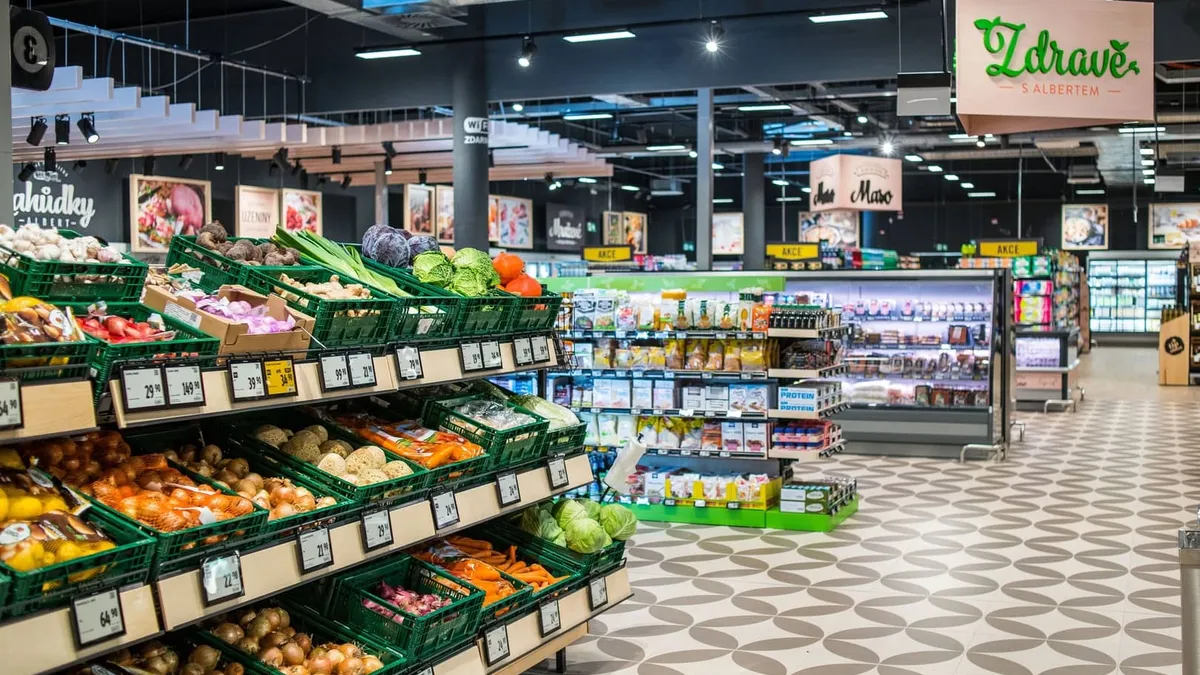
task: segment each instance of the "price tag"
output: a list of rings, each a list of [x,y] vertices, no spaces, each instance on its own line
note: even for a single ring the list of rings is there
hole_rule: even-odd
[[[294,361],[291,356],[277,358],[263,361],[267,397],[292,396],[298,394],[294,368]]]
[[[480,343],[462,343],[460,346],[460,355],[462,368],[463,372],[472,372],[482,370],[484,366],[482,351]]]
[[[424,669],[415,675],[434,675],[434,670],[433,666],[429,666]]]
[[[123,610],[118,589],[113,588],[90,595],[74,598],[71,603],[72,624],[77,646],[81,649],[99,642],[124,635],[126,631],[123,616]]]
[[[740,503],[735,501],[733,502],[728,502],[726,506],[730,510],[736,510],[740,508]]]
[[[548,339],[545,335],[531,337],[531,343],[534,361],[540,363],[552,361]]]
[[[649,499],[646,497],[637,497],[634,503],[638,505],[649,505]]]
[[[600,577],[591,580],[588,585],[589,593],[589,602],[591,611],[595,611],[600,608],[608,604],[607,585],[605,577]]]
[[[460,519],[455,493],[451,489],[429,496],[435,527],[440,530],[457,524]]]
[[[488,668],[510,656],[510,649],[508,633],[506,625],[500,625],[485,632],[485,658]]]
[[[728,410],[725,415],[729,418],[742,418],[742,410]]]
[[[514,359],[517,366],[526,366],[534,364],[534,360],[532,346],[530,338],[526,337],[514,338],[513,343],[514,355]]]
[[[236,402],[248,401],[261,399],[266,397],[266,390],[263,363],[257,360],[250,361],[231,361],[228,367],[230,376],[232,400]]]
[[[242,580],[242,570],[240,562],[240,556],[236,551],[229,554],[207,558],[201,564],[203,597],[207,607],[218,603],[243,596],[245,592]]]
[[[665,506],[675,506],[676,504],[676,500],[672,499],[665,499],[663,503],[664,503]]]
[[[569,485],[570,481],[564,457],[560,455],[550,459],[547,464],[547,471],[551,488],[554,490],[560,489]]]
[[[692,453],[690,449],[681,449],[680,451],[680,455],[683,456],[691,456]]]
[[[706,508],[707,504],[706,500],[700,499],[694,501],[694,506],[698,508]]]
[[[497,475],[496,484],[498,500],[501,507],[507,507],[519,503],[521,500],[518,478],[515,472],[508,472]]]
[[[679,416],[684,417],[690,417],[694,416],[694,409],[679,409]]]
[[[346,355],[340,353],[336,354],[326,354],[319,357],[319,366],[321,377],[322,392],[333,391],[350,387],[349,368]]]
[[[414,380],[423,378],[423,370],[420,352],[418,348],[409,346],[396,348],[397,367],[402,380]]]
[[[377,383],[374,358],[369,352],[357,352],[346,355],[350,374],[351,386],[356,387],[374,387]]]
[[[711,372],[703,372],[700,377],[704,380],[709,380],[713,379],[713,373]]]
[[[328,527],[319,528],[302,531],[297,535],[297,544],[302,575],[321,569],[332,566],[334,562]]]
[[[14,378],[0,378],[0,429],[15,429],[23,426],[23,407],[20,382]]]
[[[362,533],[364,549],[368,552],[391,545],[393,541],[393,536],[390,519],[390,513],[386,508],[368,512],[364,512],[361,516]]]
[[[480,344],[484,369],[490,370],[503,368],[503,361],[501,348],[499,342],[495,341],[487,341]]]
[[[202,405],[206,402],[201,371],[199,365],[182,365],[178,366],[165,366],[164,371],[167,389],[167,400],[169,405],[173,407],[180,407]]]
[[[167,403],[163,371],[160,366],[148,366],[124,368],[119,372],[123,394],[125,412],[135,412],[165,408]]]
[[[561,615],[558,600],[551,600],[539,606],[539,626],[541,637],[544,638],[551,634],[555,633],[561,629]]]

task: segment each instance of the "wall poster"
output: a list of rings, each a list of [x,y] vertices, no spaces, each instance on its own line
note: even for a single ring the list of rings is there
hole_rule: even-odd
[[[602,215],[603,227],[603,237],[602,241],[603,245],[608,246],[625,245],[625,241],[623,217],[621,212],[608,211],[604,211]]]
[[[437,241],[441,243],[454,244],[454,207],[453,186],[439,185],[435,187],[436,233]]]
[[[287,188],[282,188],[281,193],[283,225],[288,232],[294,232],[302,230],[319,235],[323,234],[322,201],[322,192]]]
[[[488,224],[489,242],[495,244],[499,243],[499,211],[500,207],[499,202],[499,196],[489,195],[489,209]]]
[[[1176,249],[1200,242],[1200,203],[1156,203],[1150,205],[1149,249]]]
[[[162,252],[168,249],[174,235],[195,235],[211,217],[211,185],[209,181],[131,174],[129,179],[131,250],[135,252]]]
[[[625,239],[623,243],[632,247],[635,254],[647,254],[647,214],[632,212],[623,212],[624,235]]]
[[[532,200],[501,196],[499,200],[498,226],[499,230],[498,245],[503,248],[533,249],[532,212]]]
[[[266,238],[273,236],[276,228],[281,222],[280,217],[281,194],[278,189],[241,185],[237,185],[235,191],[235,236],[243,237]]]
[[[1107,204],[1066,204],[1062,206],[1061,229],[1061,249],[1066,250],[1105,250],[1109,248],[1108,239],[1109,213]]]
[[[585,234],[586,220],[583,207],[559,204],[546,204],[546,213],[547,250],[577,252],[583,248]]]
[[[98,211],[97,202],[112,198],[110,192],[99,185],[88,184],[95,181],[82,180],[83,176],[71,176],[67,162],[60,162],[55,171],[47,171],[41,162],[28,182],[14,179],[13,194],[14,228],[30,223],[45,228],[71,229],[77,231],[87,231]],[[92,230],[87,233],[112,241],[120,240],[124,235],[118,232]],[[117,224],[106,220],[105,224],[110,229]]]
[[[424,185],[405,184],[405,193],[404,229],[415,234],[421,234],[434,235],[434,211],[435,193],[432,187]]]
[[[744,253],[744,215],[740,213],[723,213],[713,214],[712,231],[712,254],[717,255],[739,255]]]
[[[846,248],[860,247],[860,212],[847,210],[841,211],[809,212],[799,212],[799,241],[810,243],[825,241],[831,246]]]

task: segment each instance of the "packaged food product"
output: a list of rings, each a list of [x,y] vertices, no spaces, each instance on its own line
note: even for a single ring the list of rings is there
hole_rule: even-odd
[[[720,340],[713,340],[708,343],[707,358],[703,369],[707,371],[719,371],[724,369],[725,347],[724,341]]]
[[[684,351],[685,347],[685,341],[680,339],[669,339],[664,342],[665,354],[665,368],[673,370],[683,370],[685,363]]]
[[[751,330],[764,332],[768,330],[770,318],[770,309],[766,305],[758,304],[754,304],[752,312],[752,323]]]
[[[627,369],[631,367],[633,359],[631,348],[631,341],[627,340],[619,340],[616,345],[612,367],[620,369]]]
[[[52,511],[80,513],[86,508],[86,503],[73,494],[54,476],[37,468],[23,469],[14,469],[2,468],[0,472],[0,505],[7,506],[0,519],[29,520]]]
[[[638,314],[630,298],[627,294],[623,294],[618,300],[616,308],[616,330],[633,331],[637,330],[638,324]]]
[[[647,348],[646,364],[645,367],[649,370],[661,370],[667,368],[666,349],[660,345],[652,345]]]
[[[658,423],[658,447],[670,449],[679,448],[682,436],[682,428],[680,424],[684,420],[676,418],[672,418],[660,417]]]
[[[737,305],[726,301],[715,301],[716,308],[714,313],[716,317],[716,328],[723,330],[732,330],[737,328]]]
[[[712,329],[714,325],[712,310],[713,308],[708,300],[701,299],[694,300],[693,327],[697,329],[706,330]]]
[[[652,302],[646,299],[641,299],[637,305],[638,314],[637,325],[637,329],[643,331],[657,330],[657,325],[658,315],[656,305]]]
[[[599,431],[600,446],[615,446],[620,444],[621,440],[617,431],[617,422],[618,415],[605,413],[598,415],[597,420]]]
[[[703,370],[707,361],[708,340],[702,339],[689,339],[687,342],[687,360],[684,369],[700,371]]]
[[[744,342],[740,352],[741,362],[741,372],[762,372],[766,370],[765,357],[764,349],[761,341],[750,340]]]
[[[645,370],[648,366],[647,362],[648,358],[649,347],[645,345],[635,344],[631,344],[629,348],[630,358],[629,368],[636,370]]]
[[[0,562],[18,572],[27,572],[57,563],[81,558],[115,548],[116,544],[102,531],[92,526],[77,515],[61,511],[52,511],[27,519],[9,519],[0,526]],[[97,575],[104,570],[94,569],[76,573],[70,576],[70,581],[79,582]]]
[[[703,431],[703,420],[699,419],[681,419],[682,434],[680,438],[680,443],[679,447],[682,449],[699,449],[701,446]]]
[[[608,369],[614,367],[614,354],[616,347],[616,340],[612,339],[600,339],[595,341],[593,351],[593,367],[599,369]]]
[[[637,419],[637,432],[639,442],[648,447],[659,447],[658,426],[657,422],[660,418],[649,416],[642,416]]]
[[[574,308],[573,311],[573,327],[577,330],[590,330],[594,328],[595,308],[595,291],[590,289],[585,289],[575,293],[573,297]]]
[[[729,372],[739,372],[742,368],[741,352],[742,346],[742,341],[734,340],[729,340],[726,344],[724,357],[723,370]]]
[[[611,331],[616,329],[616,306],[617,302],[616,293],[609,291],[601,291],[596,298],[593,329],[601,331]]]

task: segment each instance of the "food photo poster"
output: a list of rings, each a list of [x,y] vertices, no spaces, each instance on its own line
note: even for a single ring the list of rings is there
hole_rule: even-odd
[[[322,196],[321,192],[298,189],[285,188],[281,189],[282,203],[283,228],[290,232],[305,231],[319,235],[323,235],[322,202]]]
[[[133,174],[129,177],[130,203],[131,249],[135,252],[163,252],[169,248],[171,239],[176,235],[195,235],[211,217],[211,183],[207,181]]]
[[[1200,241],[1200,203],[1156,203],[1150,205],[1150,216],[1149,249],[1178,249]]]
[[[1061,227],[1061,249],[1066,250],[1107,250],[1109,246],[1108,238],[1109,210],[1107,204],[1068,204],[1062,206]]]

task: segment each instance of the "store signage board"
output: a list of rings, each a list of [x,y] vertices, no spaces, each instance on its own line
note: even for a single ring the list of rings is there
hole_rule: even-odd
[[[956,82],[957,112],[967,134],[999,134],[1154,120],[1154,5],[1147,2],[1098,2],[1094,0],[1004,0],[958,0],[956,7]]]
[[[850,209],[864,211],[902,211],[902,160],[882,157],[836,154],[810,163],[810,210],[814,212]]]
[[[774,243],[766,245],[766,256],[773,259],[792,261],[815,260],[820,258],[820,245],[813,243],[798,244],[794,243]]]
[[[633,257],[633,250],[631,246],[603,246],[601,247],[586,247],[582,250],[585,261],[607,263],[632,261]]]
[[[1041,249],[1042,239],[1012,239],[1010,240],[982,240],[978,242],[978,253],[980,257],[994,257],[1005,258],[1033,256],[1038,255]]]

